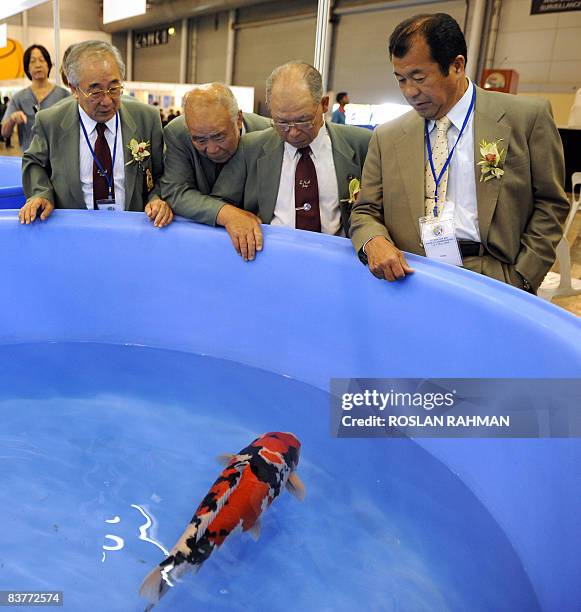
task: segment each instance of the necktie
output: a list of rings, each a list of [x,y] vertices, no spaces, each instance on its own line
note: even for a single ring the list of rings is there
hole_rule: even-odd
[[[109,177],[113,175],[111,152],[105,136],[106,123],[97,123],[96,128],[98,136],[95,143],[94,148],[95,158],[98,159],[101,166]],[[109,186],[106,178],[102,174],[95,160],[93,166],[93,199],[97,209],[96,201],[109,198]],[[114,199],[114,184],[112,195]]]
[[[432,156],[435,172],[438,177],[448,157],[449,152],[448,145],[447,133],[452,124],[449,117],[445,116],[435,121],[437,131],[435,141],[432,147]],[[433,216],[433,211],[435,204],[436,185],[428,158],[425,168],[425,212],[427,216]],[[438,189],[438,213],[441,215],[443,205],[445,201],[449,169],[448,167],[441,180]]]
[[[314,163],[310,155],[311,151],[310,147],[305,147],[297,150],[300,154],[300,158],[297,163],[295,174],[295,228],[317,232],[321,232],[321,225],[319,205],[319,195],[316,171]]]

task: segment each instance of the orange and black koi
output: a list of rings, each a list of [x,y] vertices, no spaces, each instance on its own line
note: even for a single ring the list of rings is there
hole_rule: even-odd
[[[259,437],[236,455],[226,455],[221,458],[227,465],[199,506],[188,526],[166,559],[150,572],[141,585],[140,595],[148,599],[152,607],[183,573],[189,570],[196,572],[209,557],[215,548],[220,546],[236,530],[249,531],[257,540],[260,530],[260,517],[285,487],[300,500],[304,499],[305,489],[295,472],[298,464],[301,444],[292,433],[270,432]]]

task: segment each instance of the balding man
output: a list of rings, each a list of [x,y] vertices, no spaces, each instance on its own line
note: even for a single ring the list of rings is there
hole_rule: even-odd
[[[348,231],[350,212],[349,184],[353,178],[360,178],[371,135],[370,130],[324,122],[324,117],[329,105],[329,97],[323,95],[321,75],[314,67],[304,62],[293,61],[276,68],[267,80],[266,92],[273,119],[273,127],[262,132],[243,136],[237,152],[216,182],[212,195],[226,202],[217,217],[217,223],[226,227],[236,249],[245,260],[252,260],[261,246],[260,222],[335,235],[345,236]]]
[[[208,196],[223,167],[237,150],[241,134],[268,128],[271,122],[261,116],[240,111],[235,97],[226,85],[219,83],[210,83],[192,89],[186,96],[184,102],[184,116],[177,117],[163,129],[166,144],[165,169],[161,184],[163,197],[168,200],[175,213],[201,223],[214,225],[221,204]]]
[[[163,138],[159,113],[157,109],[122,96],[125,67],[118,50],[108,43],[101,41],[87,41],[74,46],[67,57],[66,72],[74,97],[51,108],[37,113],[32,142],[23,157],[23,187],[28,200],[19,213],[20,223],[29,224],[40,214],[40,219],[45,220],[55,208],[107,210],[114,211],[145,211],[156,227],[163,227],[172,221],[173,214],[168,204],[161,199],[159,182],[163,169]]]

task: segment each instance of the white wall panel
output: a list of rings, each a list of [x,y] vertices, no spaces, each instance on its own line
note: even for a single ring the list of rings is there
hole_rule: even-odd
[[[316,18],[311,18],[279,23],[266,24],[258,27],[243,27],[236,32],[236,51],[234,71],[234,83],[238,85],[251,86],[255,87],[255,106],[261,114],[267,114],[265,102],[265,81],[273,68],[290,60],[302,60],[312,63],[314,56],[314,49],[316,29]]]
[[[226,69],[226,55],[228,31],[228,12],[223,12],[203,17],[197,19],[197,31],[196,42],[195,59],[195,72],[191,66],[188,82],[204,83],[215,81],[224,81]]]
[[[133,49],[133,81],[158,82],[168,82],[175,83],[179,82],[179,66],[181,35],[181,21],[176,23],[157,26],[156,28],[147,28],[144,32],[151,31],[155,29],[166,29],[171,25],[176,29],[176,34],[168,38],[168,44],[141,48]]]
[[[546,15],[530,15],[531,0],[503,0],[500,17],[499,32],[493,67],[515,69],[520,73],[519,92],[545,94],[549,98],[551,93],[574,93],[581,85],[581,12],[558,13]]]

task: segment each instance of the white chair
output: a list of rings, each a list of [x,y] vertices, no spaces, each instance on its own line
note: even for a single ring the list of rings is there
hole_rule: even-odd
[[[559,264],[560,275],[549,271],[538,291],[538,296],[549,301],[556,297],[574,296],[581,294],[581,280],[571,278],[571,271],[570,248],[566,236],[570,229],[576,214],[581,204],[581,172],[575,172],[572,176],[572,205],[569,214],[565,223],[563,236],[556,249],[556,257]],[[576,197],[576,191],[579,187],[578,197]]]

